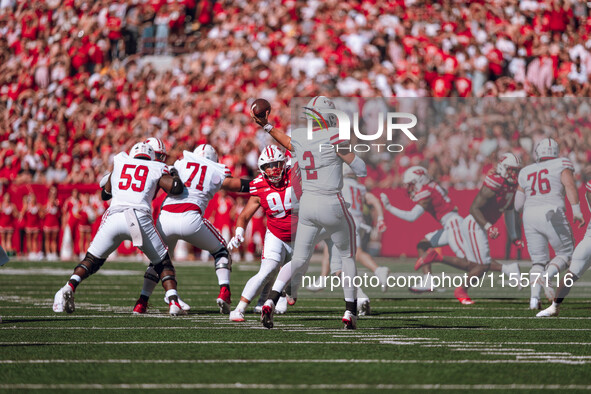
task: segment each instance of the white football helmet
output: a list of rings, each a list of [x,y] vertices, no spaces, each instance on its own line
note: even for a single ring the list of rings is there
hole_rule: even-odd
[[[258,166],[262,174],[266,178],[272,183],[279,183],[283,177],[285,165],[285,155],[276,145],[269,145],[264,148],[259,157],[258,162]]]
[[[150,145],[153,149],[155,153],[156,162],[157,161],[162,162],[166,162],[167,156],[166,148],[163,142],[159,138],[151,137],[144,142]]]
[[[403,182],[408,192],[411,197],[425,185],[431,181],[426,168],[419,166],[414,166],[407,169],[403,175]]]
[[[337,116],[334,114],[323,113],[323,109],[335,109],[335,105],[332,100],[324,96],[316,96],[309,101],[306,107],[304,107],[304,112],[307,118],[319,123],[322,128],[337,127]]]
[[[155,160],[155,153],[153,148],[148,144],[143,142],[139,142],[134,145],[130,150],[129,155],[133,158],[139,159],[143,159],[153,161]]]
[[[559,145],[554,139],[550,138],[545,138],[536,145],[535,150],[536,161],[540,161],[544,159],[548,159],[557,158],[559,155]]]
[[[201,144],[195,148],[194,153],[198,156],[203,157],[214,162],[218,162],[218,156],[216,151],[214,147],[208,144]]]
[[[521,167],[521,159],[512,153],[504,153],[501,157],[496,167],[496,172],[510,183],[513,184],[517,183],[518,174]]]

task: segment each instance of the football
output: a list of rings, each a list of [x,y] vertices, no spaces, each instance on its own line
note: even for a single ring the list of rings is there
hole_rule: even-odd
[[[259,117],[264,114],[268,111],[270,111],[271,107],[270,103],[266,100],[262,98],[260,98],[255,100],[251,106],[252,112],[253,112],[255,116]]]

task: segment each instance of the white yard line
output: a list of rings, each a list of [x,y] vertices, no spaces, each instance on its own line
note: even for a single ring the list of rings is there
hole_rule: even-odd
[[[191,390],[206,389],[216,390],[245,389],[286,390],[302,389],[313,390],[366,390],[370,389],[379,390],[432,390],[436,389],[445,390],[569,390],[591,390],[591,385],[566,385],[552,384],[548,385],[524,384],[479,384],[475,385],[455,384],[338,384],[255,384],[233,383],[205,384],[193,383],[159,384],[142,384],[0,384],[0,389],[7,389],[11,390],[24,389],[82,390],[87,389],[122,390],[129,389],[137,390],[142,389],[146,390],[183,389]]]

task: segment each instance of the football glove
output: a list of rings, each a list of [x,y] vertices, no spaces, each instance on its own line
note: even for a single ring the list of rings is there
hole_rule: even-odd
[[[238,249],[240,246],[244,241],[244,229],[240,227],[236,228],[236,229],[234,237],[232,238],[228,244],[228,249],[232,250],[233,249]]]

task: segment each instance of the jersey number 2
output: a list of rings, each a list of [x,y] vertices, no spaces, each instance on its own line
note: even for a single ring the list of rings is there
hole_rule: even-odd
[[[124,165],[120,176],[121,180],[118,186],[120,190],[127,190],[131,187],[132,191],[140,192],[144,191],[145,186],[147,179],[148,171],[149,171],[147,167],[142,165],[139,166],[126,164]],[[135,171],[132,176],[128,171],[129,170],[133,171],[135,168]],[[140,181],[138,183],[133,181]]]
[[[549,180],[545,177],[549,172],[546,168],[537,172],[531,173],[526,177],[529,182],[531,179],[531,192],[530,196],[533,196],[537,194],[535,184],[536,186],[536,180],[538,185],[538,190],[540,194],[546,194],[550,192],[551,188]]]
[[[314,171],[315,166],[315,162],[314,157],[311,151],[305,151],[303,155],[303,160],[308,160],[309,158],[310,163],[304,167],[305,173],[306,171],[306,176],[307,180],[315,180],[318,178],[317,171]]]

